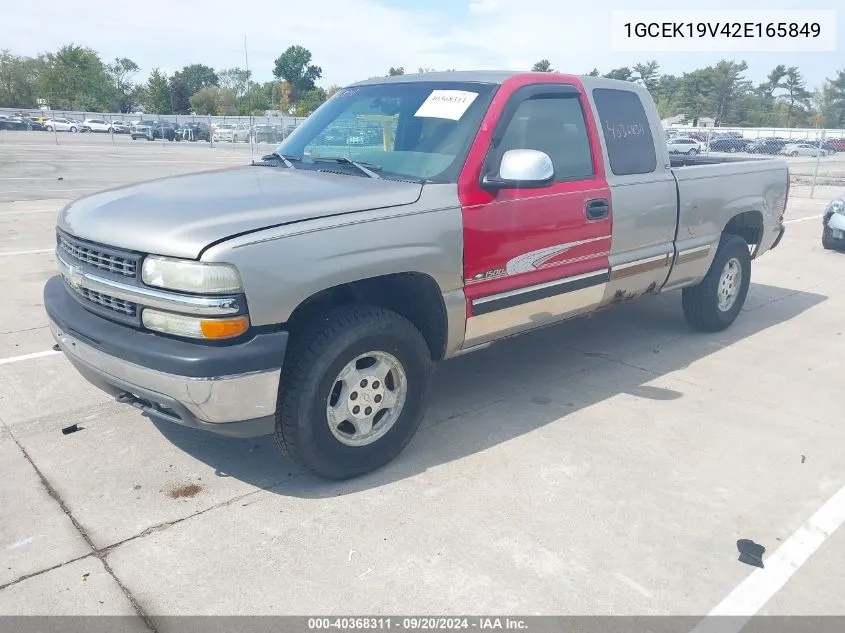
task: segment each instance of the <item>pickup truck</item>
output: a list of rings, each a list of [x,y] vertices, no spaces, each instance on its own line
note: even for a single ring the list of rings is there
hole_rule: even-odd
[[[326,479],[346,479],[377,469],[395,458],[415,435],[423,416],[433,364],[531,330],[604,309],[639,296],[681,290],[684,316],[695,329],[716,333],[738,317],[749,288],[752,261],[779,245],[790,177],[781,158],[670,158],[655,105],[645,88],[629,82],[552,73],[451,72],[372,79],[339,90],[266,157],[242,166],[139,183],[100,192],[70,203],[58,216],[56,256],[61,273],[45,283],[44,302],[56,342],[85,379],[151,417],[230,436],[274,435],[281,450],[304,468]],[[327,129],[381,126],[382,135],[355,146],[319,145]]]

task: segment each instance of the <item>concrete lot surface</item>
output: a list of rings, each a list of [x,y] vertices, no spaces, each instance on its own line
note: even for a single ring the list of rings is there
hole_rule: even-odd
[[[845,519],[845,424],[845,254],[822,250],[820,214],[833,190],[820,189],[812,200],[797,186],[787,212],[788,231],[780,247],[754,263],[752,285],[744,311],[728,331],[709,335],[693,332],[683,320],[678,293],[640,300],[594,316],[520,337],[440,365],[423,428],[399,459],[376,473],[340,485],[308,477],[279,455],[270,439],[233,440],[150,420],[89,386],[53,347],[41,298],[43,283],[55,273],[53,225],[57,211],[68,201],[97,189],[172,174],[244,163],[250,149],[149,143],[113,148],[105,137],[57,146],[21,133],[0,136],[0,399],[0,614],[136,615],[138,630],[179,630],[158,616],[189,614],[558,614],[705,615],[717,607],[769,614],[845,614],[845,537],[838,527]],[[746,539],[765,547],[763,570],[740,562],[737,542]]]

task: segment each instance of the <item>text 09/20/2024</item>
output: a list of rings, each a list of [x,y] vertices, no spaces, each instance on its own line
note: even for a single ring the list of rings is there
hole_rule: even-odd
[[[780,11],[774,10],[752,11],[626,11],[612,12],[612,46],[615,51],[659,52],[693,52],[698,51],[721,52],[746,52],[836,51],[836,11]]]

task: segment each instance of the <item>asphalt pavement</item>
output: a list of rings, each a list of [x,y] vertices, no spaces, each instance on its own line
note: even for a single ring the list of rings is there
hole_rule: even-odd
[[[696,333],[683,321],[679,292],[638,300],[599,314],[509,340],[439,365],[422,430],[403,453],[384,469],[353,481],[332,484],[306,475],[280,455],[269,438],[234,440],[151,420],[89,386],[53,347],[41,298],[43,283],[56,272],[54,226],[57,211],[68,201],[102,188],[179,173],[244,164],[261,147],[127,141],[112,146],[109,136],[80,135],[56,145],[51,134],[0,134],[0,448],[0,614],[128,615],[138,630],[179,630],[167,615],[347,614],[696,615],[729,611],[785,615],[845,615],[845,476],[843,408],[845,373],[845,254],[821,249],[821,213],[834,189],[793,187],[783,243],[755,263],[746,308],[731,328],[719,334]],[[748,544],[764,546],[762,569],[739,559]]]

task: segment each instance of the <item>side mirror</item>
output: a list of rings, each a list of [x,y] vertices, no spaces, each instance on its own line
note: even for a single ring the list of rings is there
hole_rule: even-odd
[[[554,168],[552,160],[545,152],[529,149],[513,149],[504,153],[500,163],[497,176],[485,175],[482,180],[482,186],[493,189],[504,188],[538,188],[547,186],[553,183],[554,177]]]

